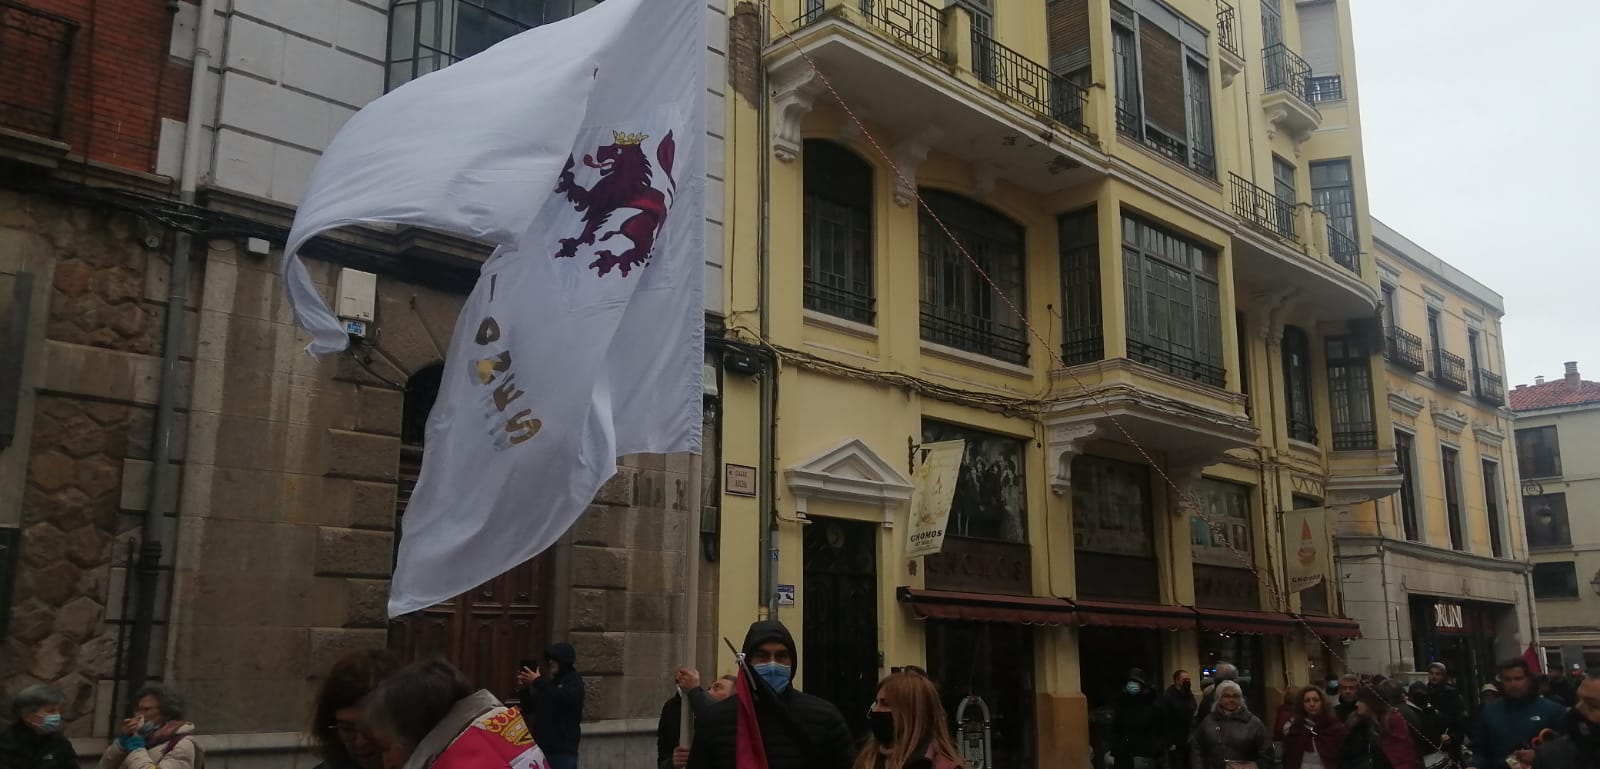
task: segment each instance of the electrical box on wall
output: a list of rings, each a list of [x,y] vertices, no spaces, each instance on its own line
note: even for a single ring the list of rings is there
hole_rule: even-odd
[[[367,336],[369,324],[374,320],[377,276],[375,274],[343,267],[339,273],[337,284],[337,300],[336,313],[344,324],[347,332],[354,336]]]

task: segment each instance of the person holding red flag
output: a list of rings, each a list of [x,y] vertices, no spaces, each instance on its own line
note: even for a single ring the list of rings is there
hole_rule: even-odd
[[[735,695],[708,707],[699,718],[687,769],[850,769],[852,755],[852,738],[841,712],[831,703],[803,692],[793,685],[799,652],[790,632],[780,621],[769,620],[753,623],[742,648]]]

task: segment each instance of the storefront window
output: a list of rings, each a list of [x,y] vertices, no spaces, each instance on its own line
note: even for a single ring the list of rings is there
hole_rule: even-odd
[[[1079,595],[1086,597],[1154,602],[1160,599],[1154,545],[1148,470],[1146,466],[1096,457],[1080,456],[1073,460],[1072,484],[1073,528]]]
[[[1036,750],[1034,724],[1033,642],[1032,631],[1028,626],[994,623],[931,621],[927,624],[928,673],[939,686],[953,734],[960,726],[955,717],[963,700],[970,695],[980,697],[990,710],[992,766],[1021,769],[1035,766]],[[973,719],[975,711],[969,705],[968,717]]]
[[[1223,662],[1230,662],[1238,668],[1240,676],[1237,680],[1244,692],[1247,704],[1253,713],[1261,714],[1275,712],[1277,703],[1271,703],[1274,710],[1268,710],[1265,694],[1265,671],[1262,664],[1262,641],[1259,636],[1238,634],[1223,634],[1199,632],[1201,671],[1200,675],[1205,678],[1212,678],[1218,665]]]

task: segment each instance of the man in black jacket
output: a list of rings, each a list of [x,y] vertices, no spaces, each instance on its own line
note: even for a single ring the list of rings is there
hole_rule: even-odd
[[[1154,769],[1158,758],[1166,751],[1167,725],[1163,720],[1155,691],[1149,687],[1143,669],[1135,668],[1130,670],[1123,691],[1119,692],[1115,701],[1113,725],[1115,745],[1112,751],[1115,765],[1120,769]]]
[[[1575,706],[1568,712],[1565,735],[1540,745],[1534,754],[1533,769],[1591,769],[1600,765],[1600,672],[1591,671],[1575,691]]]
[[[657,757],[658,769],[680,769],[686,765],[688,750],[679,746],[683,698],[676,692],[664,704],[658,721],[657,742]],[[708,690],[701,688],[698,671],[686,668],[677,670],[674,675],[676,688],[688,697],[691,710],[690,719],[696,719],[712,704],[728,697],[733,693],[736,678],[731,675],[724,676],[715,681]]]
[[[575,648],[569,643],[556,643],[544,651],[544,665],[549,671],[547,676],[525,667],[517,677],[522,686],[518,693],[525,719],[535,739],[547,758],[550,769],[576,769],[577,765],[585,689],[584,682],[575,665]]]
[[[1188,739],[1196,710],[1196,703],[1192,689],[1192,678],[1188,671],[1178,670],[1172,677],[1173,685],[1163,692],[1159,705],[1162,713],[1167,744],[1168,766],[1172,769],[1188,769],[1190,755]]]
[[[752,623],[743,646],[747,665],[762,680],[750,682],[756,689],[755,714],[770,769],[850,769],[854,743],[842,714],[833,704],[800,691],[792,685],[798,654],[792,635],[780,621],[770,620]],[[709,706],[699,718],[688,764],[689,769],[736,769],[736,733],[740,709],[739,694]]]
[[[1465,699],[1456,687],[1450,685],[1446,666],[1438,661],[1429,666],[1427,689],[1427,701],[1435,713],[1440,727],[1447,738],[1442,747],[1457,765],[1462,762],[1461,750],[1470,714]]]

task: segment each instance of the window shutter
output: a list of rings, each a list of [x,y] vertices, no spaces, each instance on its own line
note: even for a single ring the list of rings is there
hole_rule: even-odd
[[[1146,120],[1153,123],[1170,136],[1181,137],[1186,135],[1187,122],[1182,49],[1177,38],[1153,24],[1141,23],[1139,27]]]
[[[1049,4],[1047,14],[1050,60],[1052,71],[1056,74],[1064,75],[1090,67],[1090,35],[1086,0],[1060,0]]]
[[[1333,3],[1300,6],[1298,13],[1304,59],[1310,64],[1313,75],[1334,75],[1342,73],[1337,17]]]

